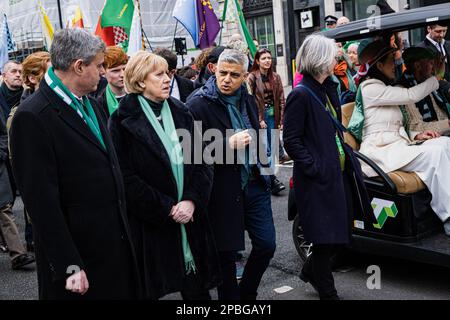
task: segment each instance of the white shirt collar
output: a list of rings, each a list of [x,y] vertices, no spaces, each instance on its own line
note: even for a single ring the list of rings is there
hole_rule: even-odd
[[[442,53],[445,57],[446,53],[444,47],[445,39],[441,39],[443,40],[439,43],[431,38],[428,34],[426,37],[437,49],[438,47],[439,52],[443,52]]]
[[[173,76],[171,83],[171,96],[179,100],[180,100],[180,94],[177,82],[175,78],[175,76]]]

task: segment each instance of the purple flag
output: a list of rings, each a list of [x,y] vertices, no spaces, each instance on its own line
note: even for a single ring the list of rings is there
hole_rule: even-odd
[[[198,33],[198,37],[199,41],[197,45],[201,49],[207,48],[211,46],[220,30],[220,24],[211,4],[210,0],[197,0],[197,8],[198,26],[199,28]]]

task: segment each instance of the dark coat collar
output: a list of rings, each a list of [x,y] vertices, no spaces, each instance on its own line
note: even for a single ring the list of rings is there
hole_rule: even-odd
[[[322,85],[314,78],[310,75],[309,74],[305,74],[302,80],[304,84],[309,86],[313,91],[317,92],[321,92],[325,95],[328,91],[336,89],[338,85],[331,79],[331,77],[326,78]]]
[[[163,162],[168,169],[171,170],[170,159],[166,151],[164,146],[155,130],[150,123],[144,113],[140,105],[137,94],[129,94],[123,98],[120,102],[118,110],[110,118],[118,118],[113,121],[119,121],[123,127],[133,135],[137,139],[141,142],[150,150],[157,155],[159,159]],[[185,129],[192,133],[193,119],[191,115],[183,103],[176,99],[169,97],[168,102],[172,115],[176,129]]]
[[[308,86],[311,90],[317,94],[325,105],[327,101],[327,95],[330,100],[332,104],[338,115],[338,119],[341,119],[341,111],[339,99],[337,91],[338,84],[333,81],[331,77],[326,78],[324,82],[321,84],[310,75],[309,74],[305,74],[301,82],[301,84]]]
[[[95,145],[102,151],[106,153],[108,150],[105,150],[98,140],[81,117],[78,114],[78,113],[65,103],[48,85],[44,79],[40,84],[39,91],[46,97],[49,102],[51,107],[56,109],[60,118],[69,126],[76,131],[81,135],[90,141]],[[101,120],[101,117],[97,109],[97,104],[90,99],[92,106],[97,117],[102,135],[104,139],[105,145],[107,144],[106,131]],[[107,149],[111,147],[107,145]]]
[[[227,108],[219,97],[219,95],[216,89],[216,78],[213,74],[208,80],[205,85],[195,92],[189,100],[197,98],[204,98],[208,100],[213,103],[213,107],[210,111],[216,113],[216,118],[227,128],[232,128],[231,121],[228,114]],[[258,117],[256,113],[256,119],[251,112],[251,108],[249,100],[255,98],[247,93],[247,89],[243,84],[240,89],[241,91],[241,97],[240,104],[241,106],[245,104],[252,124],[255,129],[259,129]]]

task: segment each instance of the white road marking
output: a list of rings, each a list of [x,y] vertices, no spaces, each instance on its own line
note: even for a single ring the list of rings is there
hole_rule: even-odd
[[[292,290],[293,290],[293,288],[289,286],[281,286],[283,287],[275,288],[274,290],[275,292],[280,294],[288,292]]]

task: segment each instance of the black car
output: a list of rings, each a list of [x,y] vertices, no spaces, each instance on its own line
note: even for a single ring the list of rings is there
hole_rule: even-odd
[[[430,206],[431,194],[415,173],[409,173],[398,171],[386,173],[372,161],[357,151],[359,147],[353,137],[346,132],[346,142],[352,146],[358,158],[369,165],[379,175],[374,178],[365,178],[365,183],[369,193],[378,223],[374,224],[365,220],[363,214],[355,211],[352,232],[353,239],[350,249],[355,251],[401,258],[426,263],[450,267],[450,237],[446,236],[443,230],[442,222],[436,216]],[[426,26],[434,22],[446,25],[450,24],[450,3],[426,7],[380,16],[375,24],[370,19],[358,20],[331,30],[325,31],[323,34],[340,42],[376,36],[381,32],[398,32]],[[294,194],[294,186],[291,177],[288,205],[288,219],[293,222],[292,234],[295,246],[302,260],[306,259],[313,249],[312,245],[305,241],[299,219]],[[350,103],[342,106],[343,124],[347,125],[353,111],[354,103]]]

